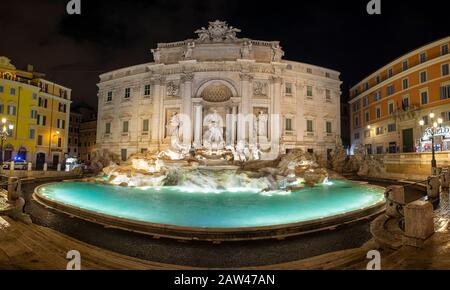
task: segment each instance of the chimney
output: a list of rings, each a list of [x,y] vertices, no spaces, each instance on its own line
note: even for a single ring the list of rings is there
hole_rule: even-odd
[[[33,72],[34,70],[34,66],[30,64],[28,64],[27,67],[27,71],[29,72]]]

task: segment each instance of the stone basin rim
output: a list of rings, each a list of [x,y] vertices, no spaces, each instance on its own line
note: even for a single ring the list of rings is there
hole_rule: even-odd
[[[57,182],[53,182],[40,185],[35,188],[32,197],[34,201],[43,206],[54,210],[58,212],[109,228],[114,228],[146,235],[156,238],[164,238],[180,240],[222,242],[231,241],[243,241],[256,240],[279,239],[336,229],[338,227],[354,223],[359,221],[371,219],[381,214],[385,211],[385,200],[382,200],[370,206],[365,208],[323,218],[286,224],[252,227],[226,228],[209,228],[181,226],[141,221],[109,215],[77,207],[47,198],[40,193],[40,189],[53,184],[57,184]],[[83,182],[81,181],[71,181],[74,182]],[[380,186],[373,187],[384,188]]]

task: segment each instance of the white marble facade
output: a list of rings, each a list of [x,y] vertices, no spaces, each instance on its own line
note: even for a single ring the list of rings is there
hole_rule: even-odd
[[[222,133],[224,146],[241,143],[249,145],[258,143],[269,158],[274,158],[281,152],[295,148],[323,153],[335,147],[336,138],[340,138],[340,72],[308,64],[284,60],[284,52],[277,41],[259,41],[237,37],[238,29],[228,26],[224,21],[209,22],[209,27],[197,30],[198,38],[172,43],[160,43],[157,48],[152,50],[154,61],[109,72],[100,76],[98,99],[99,103],[97,142],[99,149],[107,149],[125,158],[134,153],[167,149],[171,145],[169,124],[175,114],[180,120],[180,140],[188,146],[205,147],[207,142],[205,135],[211,127],[210,120],[221,119],[216,125]]]

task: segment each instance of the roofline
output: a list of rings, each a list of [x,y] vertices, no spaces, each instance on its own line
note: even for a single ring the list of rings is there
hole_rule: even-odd
[[[350,91],[363,84],[382,72],[385,71],[391,67],[399,61],[403,59],[408,58],[427,48],[431,48],[439,44],[439,43],[444,44],[450,42],[450,36],[448,36],[441,39],[431,42],[413,50],[395,59],[373,73],[369,75],[355,85],[350,88]]]

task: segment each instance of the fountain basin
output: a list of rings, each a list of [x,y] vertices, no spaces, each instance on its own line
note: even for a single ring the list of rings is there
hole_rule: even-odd
[[[43,205],[74,216],[110,227],[114,227],[159,237],[190,240],[229,241],[282,238],[334,228],[341,225],[372,217],[381,213],[384,209],[385,202],[382,188],[343,180],[335,180],[332,185],[326,184],[291,192],[278,191],[270,192],[261,192],[257,190],[234,188],[223,190],[214,190],[177,186],[166,186],[158,188],[128,188],[84,182],[69,182],[48,184],[37,187],[34,193],[34,199]]]

